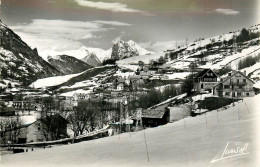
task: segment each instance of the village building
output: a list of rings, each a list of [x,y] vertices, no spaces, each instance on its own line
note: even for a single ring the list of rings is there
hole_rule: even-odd
[[[16,115],[15,108],[11,107],[3,106],[1,104],[0,109],[0,116],[15,116]]]
[[[16,110],[16,111],[20,112],[18,111],[24,112],[28,112],[37,110],[36,109],[36,103],[35,103],[31,101],[12,101],[12,105]]]
[[[6,142],[9,141],[13,141],[11,142],[20,144],[25,143],[38,142],[54,140],[66,137],[67,135],[67,124],[68,124],[67,120],[58,114],[54,114],[56,115],[51,115],[50,117],[53,121],[46,121],[46,118],[38,119],[35,121],[31,123],[24,124],[20,127],[17,127],[14,129],[7,130],[2,134],[1,139]],[[49,123],[48,124],[52,123],[53,129],[51,130],[55,131],[55,135],[50,131],[46,129],[48,129],[46,125],[47,122]]]
[[[125,90],[126,84],[126,83],[125,79],[121,77],[117,77],[114,81],[114,85],[116,89],[116,90],[120,91]]]
[[[84,100],[88,98],[87,94],[83,93],[75,93],[73,94],[74,100],[75,101]]]
[[[244,97],[254,96],[255,94],[253,86],[255,82],[248,77],[247,78],[246,74],[239,71],[234,71],[230,73],[229,72],[228,77],[227,77],[213,87],[213,94],[222,97],[228,97],[232,98],[237,97],[237,98]]]
[[[194,90],[198,92],[202,92],[208,90],[212,90],[214,86],[218,83],[218,77],[216,73],[210,69],[204,69],[203,71],[199,72],[197,76],[194,79]]]
[[[163,73],[172,72],[173,70],[173,69],[170,64],[164,64],[158,67],[158,72]]]
[[[140,75],[142,79],[149,79],[152,75],[150,71],[144,72],[146,71],[142,71],[138,74]]]
[[[148,109],[150,110],[142,110],[141,112],[142,126],[147,127],[154,127],[166,124],[169,122],[170,118],[170,112],[168,108],[160,110]],[[136,124],[137,118],[133,118],[134,122],[133,124]]]

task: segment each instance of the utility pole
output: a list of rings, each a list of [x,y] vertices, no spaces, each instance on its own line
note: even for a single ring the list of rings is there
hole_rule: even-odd
[[[121,133],[122,129],[121,125],[122,127],[122,119],[123,109],[123,105],[122,101],[118,102],[120,103],[120,114],[119,112],[120,122],[119,133]]]

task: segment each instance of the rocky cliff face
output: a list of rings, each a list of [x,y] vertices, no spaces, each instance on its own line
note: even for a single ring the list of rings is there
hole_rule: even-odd
[[[16,34],[4,24],[0,21],[0,66],[2,70],[2,78],[8,78],[13,79],[21,81],[25,84],[28,84],[33,81],[39,78],[54,76],[58,75],[62,75],[62,73],[43,59],[39,56],[36,48],[32,49]]]
[[[86,63],[91,66],[96,67],[102,64],[102,63],[98,57],[97,57],[95,53],[91,53],[89,54],[81,60]]]
[[[133,41],[131,41],[125,42],[121,40],[119,41],[113,45],[112,50],[111,59],[119,60],[124,59],[130,57],[142,55],[148,54],[152,53],[150,52],[145,49],[141,47]]]

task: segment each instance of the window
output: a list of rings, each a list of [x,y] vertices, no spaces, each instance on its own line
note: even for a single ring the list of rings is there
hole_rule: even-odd
[[[237,92],[237,96],[241,96],[242,95],[241,92]]]
[[[242,89],[244,87],[240,85],[239,84],[239,89]]]
[[[237,84],[239,84],[239,79],[237,79]]]
[[[251,95],[247,92],[246,95],[247,96]]]
[[[228,96],[230,95],[230,92],[225,92],[225,95]]]
[[[229,89],[230,87],[230,85],[224,85],[224,89]]]

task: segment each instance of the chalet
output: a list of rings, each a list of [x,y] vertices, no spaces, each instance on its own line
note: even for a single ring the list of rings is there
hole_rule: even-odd
[[[218,81],[218,77],[216,73],[210,69],[204,69],[203,71],[199,72],[197,76],[194,79],[194,90],[198,92],[201,92],[207,90],[212,90],[214,86],[215,85],[216,85]]]
[[[253,81],[243,73],[239,71],[234,71],[230,73],[229,72],[228,77],[227,77],[213,87],[213,94],[216,95],[226,97],[243,97],[254,96],[255,94],[253,87],[254,83],[254,81]]]

